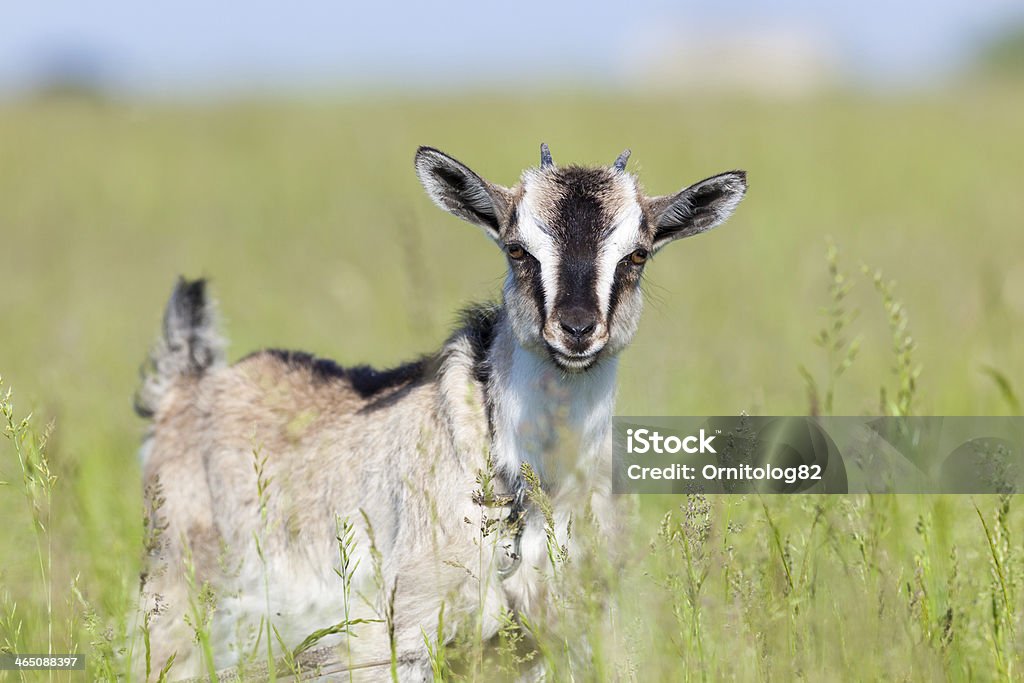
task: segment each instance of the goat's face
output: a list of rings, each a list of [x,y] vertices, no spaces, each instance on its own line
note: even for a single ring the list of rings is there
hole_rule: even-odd
[[[624,349],[635,333],[642,308],[641,279],[647,259],[670,241],[709,230],[729,217],[746,190],[745,173],[737,171],[708,178],[673,195],[652,198],[642,195],[634,177],[625,171],[627,152],[610,168],[555,167],[545,145],[540,168],[525,170],[518,185],[509,189],[488,182],[454,159],[432,148],[419,148],[416,157],[417,172],[430,197],[442,208],[481,227],[504,250],[510,267],[504,286],[505,306],[518,342],[527,349],[546,354],[564,371],[581,372]]]

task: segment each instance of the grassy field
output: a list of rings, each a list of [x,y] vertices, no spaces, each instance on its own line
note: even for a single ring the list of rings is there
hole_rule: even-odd
[[[920,414],[1004,415],[1019,410],[1011,391],[1024,385],[1024,155],[1024,90],[992,88],[885,99],[840,94],[799,101],[551,94],[521,100],[498,95],[429,100],[396,98],[196,106],[65,101],[0,104],[0,372],[13,393],[12,431],[31,435],[0,444],[0,641],[14,651],[90,652],[94,678],[118,647],[137,584],[143,530],[136,449],[144,426],[130,409],[139,366],[157,330],[163,305],[177,274],[211,276],[237,358],[259,347],[300,348],[344,362],[394,363],[440,344],[460,304],[497,296],[503,259],[481,233],[430,206],[411,169],[415,146],[428,143],[451,153],[494,181],[512,185],[522,167],[538,163],[538,142],[549,142],[557,162],[610,163],[625,146],[650,193],[667,193],[720,170],[745,168],[751,190],[733,220],[719,231],[666,248],[647,270],[648,308],[637,339],[621,361],[620,415],[805,414],[809,403],[801,365],[824,387],[831,362],[814,341],[829,303],[828,238],[839,247],[839,269],[850,276],[846,308],[860,311],[844,338],[862,337],[858,358],[836,383],[835,414],[877,413],[881,386],[898,393],[889,316],[862,264],[882,270],[908,314],[913,366],[921,365],[912,409]],[[574,672],[575,680],[838,680],[1016,680],[1024,673],[1023,508],[1015,498],[896,497],[644,499],[636,536],[650,553],[617,591],[626,597],[612,645],[596,616],[581,627],[595,632],[595,670]],[[25,486],[17,454],[31,455],[44,432],[53,491],[36,471]],[[473,667],[462,675],[488,680]],[[17,425],[31,411],[27,433]]]

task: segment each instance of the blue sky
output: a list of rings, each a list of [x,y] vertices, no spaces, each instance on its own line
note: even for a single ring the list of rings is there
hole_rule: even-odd
[[[121,0],[71,4],[40,2],[7,3],[0,26],[0,91],[18,91],[57,68],[93,70],[122,91],[156,94],[185,94],[244,90],[297,91],[310,88],[368,84],[384,88],[449,87],[527,87],[534,83],[576,81],[592,85],[622,85],[644,67],[635,57],[650,53],[653,35],[661,49],[673,41],[705,40],[736,32],[781,31],[811,36],[834,56],[842,73],[868,83],[910,84],[938,79],[964,63],[979,40],[1009,22],[1024,19],[1021,0],[967,0],[824,2],[789,0],[771,3],[740,0],[700,3],[635,0],[629,2],[516,0],[510,3],[461,0],[399,3],[345,2],[272,3],[259,0],[236,4],[233,12],[218,4],[187,0],[161,6]]]

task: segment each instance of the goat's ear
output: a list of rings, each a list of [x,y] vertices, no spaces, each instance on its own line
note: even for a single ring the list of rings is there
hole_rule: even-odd
[[[502,218],[508,209],[511,198],[509,189],[489,183],[459,161],[433,148],[421,146],[416,153],[415,164],[417,174],[427,193],[436,205],[458,217],[482,227],[492,239],[498,240]]]
[[[717,226],[729,218],[745,194],[747,186],[745,171],[732,171],[711,177],[696,183],[673,195],[650,198],[645,202],[649,218],[655,229],[653,247],[655,251],[672,241],[704,232]]]

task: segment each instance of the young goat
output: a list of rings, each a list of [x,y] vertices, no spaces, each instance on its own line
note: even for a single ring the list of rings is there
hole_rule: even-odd
[[[436,205],[480,227],[503,250],[508,266],[501,305],[470,308],[440,351],[389,371],[344,367],[300,352],[261,351],[228,366],[203,281],[179,281],[166,310],[163,330],[136,401],[139,413],[154,420],[141,451],[150,530],[143,580],[143,610],[148,614],[153,672],[175,654],[172,678],[233,664],[269,633],[267,617],[289,648],[320,628],[365,618],[347,645],[350,667],[373,681],[384,677],[394,653],[401,681],[432,678],[426,636],[434,640],[443,608],[442,640],[472,617],[485,640],[496,634],[505,609],[537,622],[547,599],[548,544],[544,517],[526,493],[525,472],[534,471],[560,529],[572,517],[591,512],[598,529],[612,529],[610,436],[618,355],[635,334],[642,307],[641,278],[647,259],[671,241],[710,230],[730,216],[746,191],[745,173],[738,170],[708,178],[669,196],[646,197],[626,168],[628,150],[609,168],[558,167],[542,144],[540,167],[527,170],[512,189],[495,185],[437,149],[420,147],[414,160],[419,179]],[[339,527],[352,530],[351,563],[362,560],[346,601],[342,598],[338,541]],[[206,627],[213,662],[203,662],[193,629],[205,618],[201,587],[210,586],[217,602]],[[495,507],[513,520],[504,535],[480,532]]]

